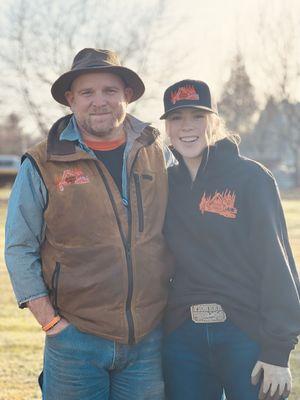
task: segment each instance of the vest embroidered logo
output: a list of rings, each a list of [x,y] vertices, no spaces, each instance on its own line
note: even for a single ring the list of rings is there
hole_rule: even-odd
[[[90,182],[89,178],[83,174],[82,170],[78,168],[79,169],[67,169],[63,171],[63,175],[62,176],[57,178],[56,183],[56,185],[59,191],[64,191],[65,186],[67,186],[73,184],[77,184],[77,185],[81,184],[85,184]]]
[[[176,92],[171,92],[171,101],[174,105],[177,101],[184,100],[199,100],[199,95],[196,91],[196,89],[191,85],[186,85],[188,86],[181,87],[180,86]]]
[[[226,190],[221,193],[217,192],[216,191],[214,195],[206,196],[206,193],[204,193],[201,200],[199,204],[199,209],[203,215],[206,211],[207,212],[215,213],[223,216],[227,218],[235,219],[238,211],[234,204],[236,199],[235,193],[228,190]]]

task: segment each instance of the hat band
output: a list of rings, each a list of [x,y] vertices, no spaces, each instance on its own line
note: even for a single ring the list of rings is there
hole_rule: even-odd
[[[97,64],[81,65],[80,64],[73,66],[72,71],[77,69],[75,68],[85,68],[83,69],[93,68],[110,67],[118,67],[121,65],[116,65],[108,63],[106,64]]]

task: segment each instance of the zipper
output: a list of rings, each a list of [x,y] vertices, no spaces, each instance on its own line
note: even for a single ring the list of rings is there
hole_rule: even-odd
[[[138,210],[138,215],[139,231],[140,233],[143,232],[144,228],[144,219],[143,204],[141,190],[140,176],[136,173],[133,174],[136,189],[136,193]]]
[[[112,205],[115,216],[120,234],[124,248],[126,257],[127,268],[128,276],[128,292],[126,302],[126,315],[128,326],[128,342],[130,345],[135,343],[134,328],[133,315],[132,317],[131,305],[133,293],[133,270],[131,252],[131,239],[132,219],[132,215],[130,203],[130,191],[129,189],[128,202],[128,236],[127,240],[123,231],[120,219],[118,213],[116,204],[112,193],[107,180],[102,170],[97,161],[95,161],[95,165],[97,170],[103,181],[105,186]],[[132,175],[133,167],[138,155],[140,148],[136,154],[132,164],[131,170],[129,176],[128,184],[130,185],[130,180]]]
[[[143,177],[141,178],[151,181],[153,180],[153,177],[151,175],[147,174],[142,174],[141,176]]]
[[[56,262],[56,264],[52,277],[52,282],[53,300],[53,306],[55,313],[55,315],[57,315],[59,310],[58,305],[58,286],[60,270],[61,266],[59,262]]]
[[[132,315],[131,306],[133,291],[133,274],[132,267],[131,248],[132,226],[132,217],[130,188],[130,184],[133,173],[133,168],[136,161],[139,153],[142,147],[137,150],[133,161],[130,170],[128,177],[128,185],[129,189],[128,194],[128,238],[127,242],[128,246],[128,261],[129,259],[128,268],[128,294],[126,304],[126,313],[128,321],[129,331],[129,344],[133,344],[135,343],[133,319]],[[131,332],[130,327],[133,327]]]

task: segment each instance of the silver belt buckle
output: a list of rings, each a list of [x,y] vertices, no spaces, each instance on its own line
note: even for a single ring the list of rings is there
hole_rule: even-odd
[[[193,305],[190,307],[191,311],[191,315],[193,322],[198,323],[215,323],[224,322],[226,319],[226,314],[222,308],[221,305],[214,303],[210,303],[208,304],[199,304]]]

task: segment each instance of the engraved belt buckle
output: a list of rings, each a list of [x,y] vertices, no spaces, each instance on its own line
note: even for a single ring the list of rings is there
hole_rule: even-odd
[[[221,305],[214,303],[211,303],[207,304],[199,304],[193,305],[190,307],[191,311],[191,315],[193,322],[198,323],[215,323],[224,322],[226,319],[226,315],[224,311],[221,306]]]

